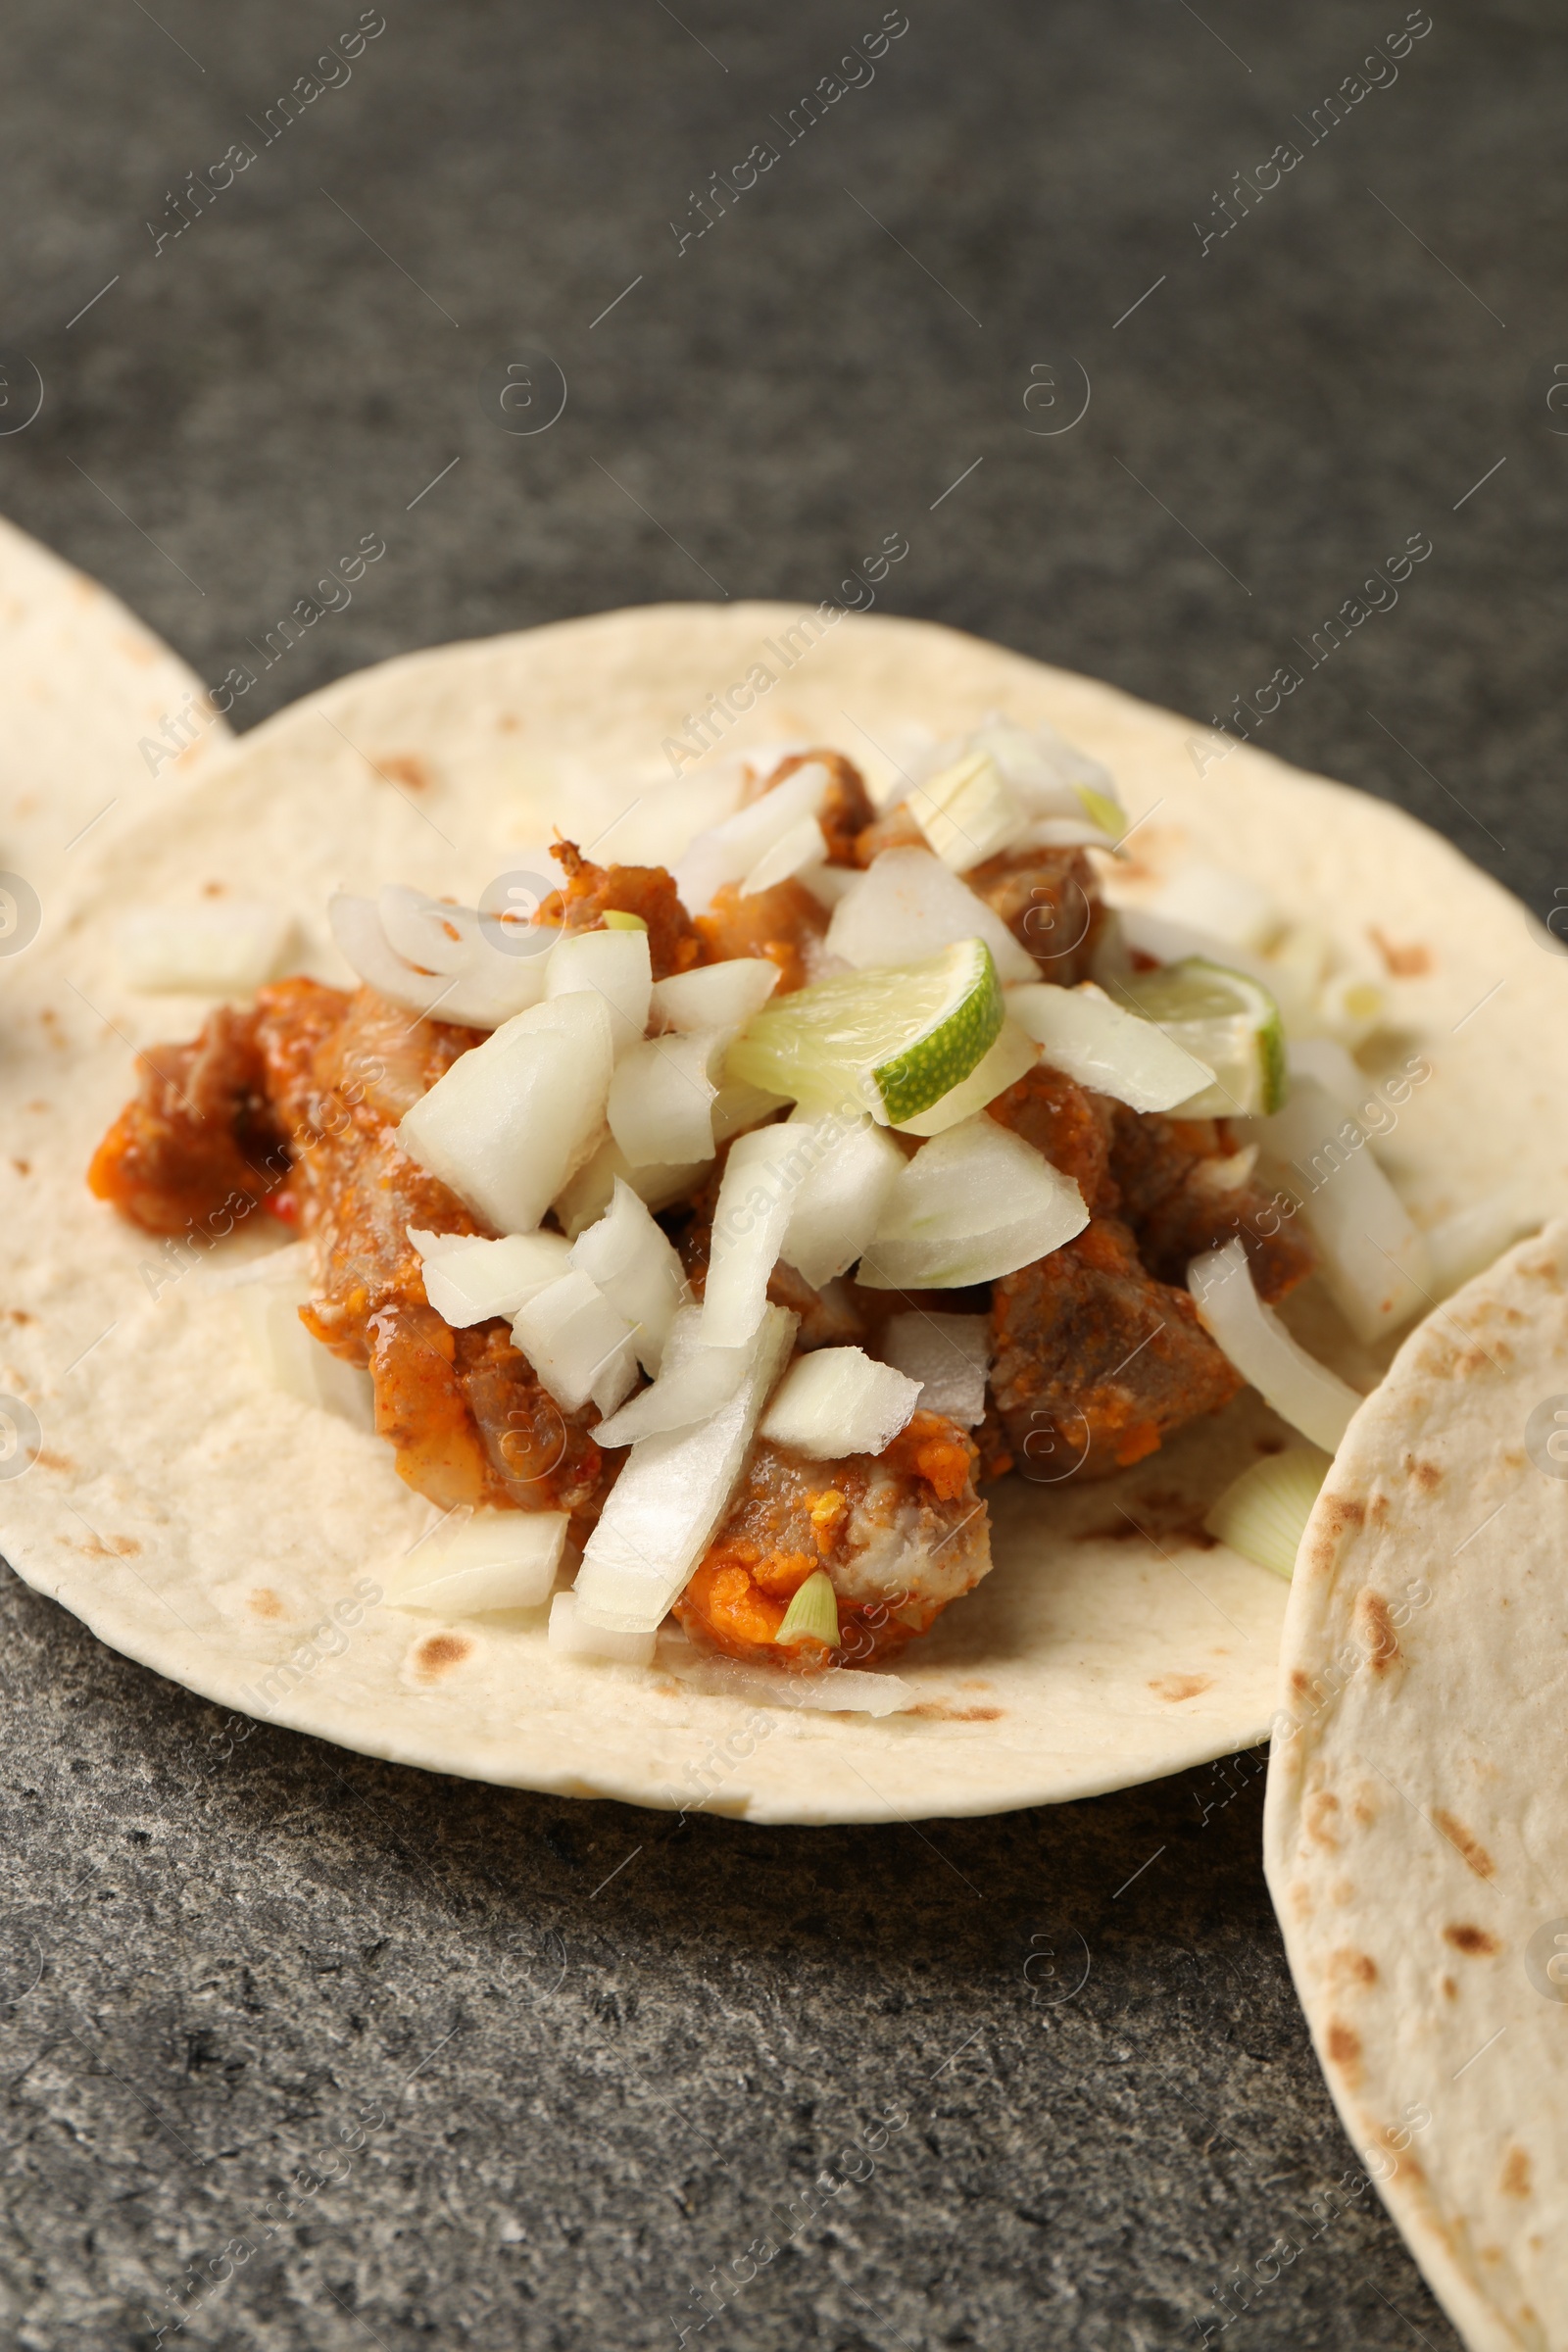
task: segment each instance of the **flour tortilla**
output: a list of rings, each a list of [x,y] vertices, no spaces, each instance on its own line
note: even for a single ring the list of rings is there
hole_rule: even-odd
[[[1272,1711],[1285,1585],[1194,1532],[1207,1499],[1282,1427],[1250,1394],[1117,1480],[1064,1491],[1013,1481],[994,1493],[997,1570],[897,1664],[915,1709],[881,1718],[799,1712],[670,1670],[590,1665],[547,1654],[542,1614],[445,1626],[364,1600],[427,1522],[427,1508],[398,1484],[385,1444],[264,1388],[242,1348],[238,1302],[197,1268],[171,1282],[162,1249],[87,1197],[80,1172],[132,1083],[128,1046],[193,1033],[205,1004],[132,997],[119,985],[110,939],[117,906],[190,903],[210,884],[287,900],[309,944],[308,968],[345,981],[323,922],[327,892],[402,878],[471,902],[493,877],[533,869],[554,821],[602,858],[666,858],[727,803],[713,776],[745,750],[814,741],[847,748],[881,784],[910,724],[948,735],[1002,708],[1023,723],[1047,718],[1108,765],[1128,799],[1144,879],[1200,855],[1254,875],[1298,910],[1431,951],[1427,975],[1396,984],[1399,1028],[1434,1063],[1396,1135],[1399,1175],[1426,1222],[1516,1178],[1560,1198],[1565,1174],[1550,1103],[1568,1079],[1568,1050],[1545,1016],[1559,975],[1512,902],[1435,836],[1386,807],[1240,748],[1201,774],[1216,739],[1110,690],[931,625],[855,615],[804,630],[792,607],[645,608],[412,657],[338,683],[256,729],[172,814],[146,824],[83,880],[59,943],[0,982],[0,1087],[33,1173],[0,1165],[0,1284],[33,1321],[0,1326],[0,1384],[31,1402],[45,1447],[32,1469],[0,1487],[0,1531],[18,1569],[119,1647],[221,1703],[408,1763],[541,1789],[806,1823],[985,1812],[1092,1794],[1175,1771],[1263,1737]],[[667,747],[687,716],[762,665],[776,680],[710,757],[688,763]],[[1310,1298],[1290,1312],[1311,1344],[1350,1362],[1332,1316]],[[221,1253],[231,1263],[277,1245],[259,1220]],[[1503,994],[1463,1019],[1498,978]]]
[[[231,740],[230,731],[208,703],[196,675],[104,588],[0,518],[0,869],[21,875],[47,909],[77,864],[211,765]]]
[[[1345,2127],[1452,2322],[1475,2352],[1560,2352],[1568,2343],[1568,1856],[1562,1800],[1568,1658],[1568,1449],[1554,1430],[1568,1430],[1568,1222],[1556,1223],[1463,1290],[1406,1343],[1380,1392],[1356,1416],[1304,1535],[1287,1618],[1281,1702],[1264,1817],[1267,1872],[1293,1969]]]

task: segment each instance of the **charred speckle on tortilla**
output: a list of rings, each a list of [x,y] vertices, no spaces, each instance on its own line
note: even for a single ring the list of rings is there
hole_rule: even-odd
[[[257,1210],[304,1244],[312,1271],[297,1322],[339,1365],[368,1376],[375,1425],[406,1483],[444,1514],[550,1518],[560,1537],[497,1548],[548,1590],[564,1544],[587,1560],[571,1641],[589,1656],[648,1634],[633,1605],[644,1486],[682,1526],[667,1609],[701,1647],[797,1673],[879,1661],[920,1636],[991,1567],[987,1486],[1017,1472],[1046,1488],[1122,1472],[1254,1381],[1324,1446],[1357,1400],[1271,1319],[1319,1262],[1308,1220],[1258,1175],[1252,1128],[1284,1099],[1283,1031],[1266,988],[1210,956],[1163,961],[1130,935],[1101,890],[1122,819],[1107,778],[1055,738],[988,722],[902,799],[878,808],[857,764],[837,750],[798,751],[746,781],[736,809],[666,867],[601,864],[558,839],[561,883],[521,924],[389,886],[377,900],[334,900],[333,930],[365,985],[273,979],[213,1013],[195,1038],[143,1054],[140,1084],[91,1159],[93,1193],[151,1233],[220,1232]],[[1153,1534],[1210,1544],[1202,1499],[1166,1489]],[[1171,1674],[1149,1685],[1171,1704],[1200,1695],[1209,1678]],[[468,1552],[449,1571],[478,1592],[496,1563]],[[695,1447],[706,1431],[705,1469],[654,1474]],[[1325,1525],[1343,1533],[1361,1506],[1328,1500]],[[1391,1627],[1373,1627],[1375,1664],[1398,1657]]]

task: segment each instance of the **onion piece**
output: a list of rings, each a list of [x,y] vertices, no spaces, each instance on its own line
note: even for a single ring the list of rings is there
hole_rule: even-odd
[[[1204,1530],[1243,1556],[1289,1580],[1293,1575],[1302,1534],[1332,1462],[1329,1455],[1315,1447],[1295,1447],[1252,1463],[1226,1489],[1203,1519]]]
[[[1108,769],[1043,720],[1026,729],[995,713],[969,735],[966,748],[990,753],[1014,797],[1032,820],[1068,819],[1089,813],[1097,825],[1118,840],[1127,829],[1127,819]]]
[[[1487,1196],[1430,1229],[1425,1236],[1431,1271],[1431,1287],[1435,1299],[1444,1299],[1489,1266],[1512,1244],[1539,1230],[1543,1219],[1524,1212],[1507,1193]]]
[[[304,1326],[298,1311],[313,1296],[310,1282],[297,1276],[293,1279],[264,1279],[243,1288],[240,1293],[245,1331],[256,1363],[271,1385],[302,1402],[331,1413],[364,1431],[374,1430],[374,1393],[369,1373],[337,1357]]]
[[[1089,1220],[1079,1188],[1032,1147],[983,1113],[921,1147],[901,1172],[871,1245],[861,1258],[858,1280],[876,1289],[957,1288],[998,1277],[1052,1252],[1083,1229]]]
[[[545,962],[546,999],[553,1001],[573,993],[595,992],[603,999],[611,1014],[612,1049],[617,1058],[631,1046],[641,1041],[648,1024],[652,982],[650,942],[646,928],[615,927],[562,936]]]
[[[1282,927],[1283,917],[1271,894],[1248,877],[1207,863],[1191,862],[1174,873],[1146,905],[1154,914],[1177,921],[1235,948],[1262,955]]]
[[[617,1178],[625,1182],[654,1212],[686,1198],[704,1173],[707,1161],[667,1165],[652,1164],[634,1169],[612,1138],[609,1136],[564,1187],[552,1205],[567,1241],[572,1241],[609,1209]]]
[[[611,1133],[631,1166],[688,1164],[711,1157],[714,1148],[711,1107],[719,1087],[715,1072],[735,1032],[725,1028],[695,1031],[639,1042],[623,1054],[608,1092],[608,1115]]]
[[[631,1326],[634,1350],[646,1371],[657,1375],[675,1313],[690,1296],[680,1257],[644,1203],[624,1181],[616,1182],[609,1213],[583,1231],[569,1248],[570,1262],[583,1271]]]
[[[962,873],[1020,840],[1027,828],[1027,815],[1008,788],[994,758],[984,749],[969,751],[909,791],[905,804],[938,857],[956,873]]]
[[[920,1385],[888,1364],[874,1361],[858,1347],[823,1348],[798,1357],[776,1390],[760,1423],[760,1436],[809,1459],[828,1460],[854,1454],[880,1454],[906,1425],[917,1407]]]
[[[148,907],[125,914],[117,927],[116,939],[122,979],[127,988],[141,992],[244,997],[274,976],[294,936],[294,919],[286,908],[258,903],[226,901],[191,907]]]
[[[763,1319],[768,1280],[778,1259],[801,1179],[810,1162],[800,1129],[787,1125],[764,1128],[739,1137],[729,1150],[713,1213],[709,1266],[703,1304],[703,1338],[715,1347],[733,1348],[749,1341]]]
[[[791,1100],[745,1080],[726,1077],[719,1087],[710,1108],[711,1126],[715,1147],[720,1146],[739,1132],[766,1123],[780,1110],[789,1107]]]
[[[814,817],[831,780],[821,761],[809,761],[764,795],[695,837],[673,868],[681,903],[694,913],[705,911],[721,886],[744,883],[763,857],[805,817]]]
[[[1188,1100],[1213,1081],[1214,1071],[1152,1023],[1124,1008],[1092,982],[1071,989],[1039,981],[1006,992],[1007,1013],[1040,1048],[1045,1061],[1078,1083],[1119,1101],[1140,1112],[1164,1111]]]
[[[361,979],[383,996],[413,1011],[466,1026],[492,1029],[542,1000],[545,991],[544,951],[555,933],[540,934],[538,953],[511,952],[493,945],[480,923],[468,959],[457,973],[420,971],[396,952],[387,937],[376,901],[338,892],[328,902],[328,918],[338,949]],[[430,902],[453,920],[472,912]]]
[[[763,855],[739,885],[739,894],[742,898],[759,894],[794,877],[805,868],[824,861],[828,846],[817,817],[808,813],[798,818]]]
[[[385,1595],[391,1606],[456,1617],[490,1611],[539,1607],[548,1599],[563,1555],[568,1525],[568,1513],[479,1509],[468,1516],[444,1520],[388,1572]]]
[[[880,1344],[881,1359],[920,1384],[919,1408],[937,1412],[967,1427],[977,1426],[984,1417],[986,1384],[990,1366],[991,1333],[989,1316],[950,1314],[916,1310],[890,1317],[883,1329]]]
[[[1243,1243],[1238,1239],[1192,1261],[1187,1280],[1201,1323],[1246,1381],[1257,1390],[1278,1414],[1330,1454],[1336,1450],[1362,1396],[1300,1347],[1273,1311],[1256,1295]]]
[[[1038,965],[998,914],[930,851],[910,847],[884,851],[840,901],[830,920],[824,944],[827,951],[859,970],[907,963],[973,937],[983,940],[989,948],[1003,982],[1038,979]]]
[[[898,1124],[898,1133],[923,1138],[937,1136],[981,1111],[1032,1069],[1040,1057],[1038,1049],[1022,1027],[1004,1018],[1002,1030],[974,1069],[926,1110]]]
[[[1262,1124],[1264,1153],[1280,1164],[1319,1250],[1325,1284],[1356,1336],[1368,1344],[1398,1328],[1431,1301],[1432,1273],[1426,1243],[1369,1149],[1367,1132],[1352,1112],[1313,1079],[1298,1079],[1286,1107]]]
[[[798,1318],[777,1307],[768,1307],[752,1345],[750,1365],[735,1396],[716,1413],[691,1428],[648,1437],[633,1446],[587,1544],[575,1588],[579,1619],[613,1630],[653,1633],[699,1562],[728,1507],[745,1463],[763,1405],[792,1348]]]
[[[418,1163],[446,1183],[472,1211],[503,1234],[531,1232],[589,1150],[601,1126],[613,1062],[610,1012],[598,995],[573,994],[534,1007],[506,1022],[485,1042],[462,1055],[405,1115],[397,1131],[399,1142]]]
[[[408,1237],[421,1256],[426,1299],[451,1328],[466,1328],[492,1317],[511,1317],[532,1297],[566,1271],[571,1252],[564,1237],[543,1231],[494,1240],[473,1236],[440,1235],[411,1226]]]
[[[737,957],[669,976],[653,984],[651,995],[652,1018],[657,1029],[691,1031],[714,1028],[739,1028],[771,998],[780,977],[780,966],[763,957]]]
[[[592,1659],[645,1666],[652,1662],[658,1631],[617,1630],[592,1623],[580,1609],[574,1590],[555,1594],[548,1626],[548,1648],[555,1653],[578,1659]]]
[[[815,1121],[798,1114],[788,1122],[786,1132],[798,1137],[808,1162],[793,1192],[779,1255],[817,1290],[855,1264],[873,1235],[906,1158],[888,1131],[863,1116],[847,1123],[830,1117]]]
[[[637,1374],[632,1328],[587,1274],[575,1265],[527,1300],[513,1320],[513,1336],[550,1395],[567,1411],[576,1411],[591,1399],[602,1414],[612,1413],[634,1386]]]
[[[732,1348],[715,1348],[702,1338],[702,1307],[689,1304],[678,1309],[666,1339],[657,1380],[596,1428],[594,1441],[603,1447],[626,1446],[664,1431],[687,1428],[710,1417],[733,1399],[750,1370],[755,1349],[751,1344]]]
[[[383,933],[392,950],[406,961],[433,974],[449,976],[466,968],[480,936],[477,911],[454,906],[407,886],[387,885],[379,891],[376,903]]]

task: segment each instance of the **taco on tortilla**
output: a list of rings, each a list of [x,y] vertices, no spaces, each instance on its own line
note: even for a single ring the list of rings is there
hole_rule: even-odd
[[[112,1396],[67,1509],[155,1522],[178,1566],[130,1571],[209,1619],[198,1685],[268,1709],[278,1671],[286,1719],[450,1768],[677,1802],[694,1692],[732,1710],[792,1704],[792,1753],[732,1765],[736,1808],[803,1817],[1034,1801],[1234,1746],[1267,1714],[1283,1539],[1401,1327],[1521,1220],[1519,1154],[1495,1128],[1441,1166],[1422,1146],[1447,1073],[1369,951],[1374,911],[1405,939],[1421,894],[1361,873],[1349,797],[1242,753],[1247,819],[1160,715],[937,630],[857,621],[700,773],[655,785],[652,749],[777,618],[766,609],[630,614],[393,665],[284,714],[67,908],[39,983],[60,972],[118,1032],[163,988],[196,1013],[180,1044],[144,1051],[138,1092],[112,1117],[113,1037],[92,1040],[50,1179],[91,1182],[97,1200],[43,1212],[45,1285],[69,1249],[143,1283],[133,1369],[103,1342]],[[345,1657],[297,1632],[352,1569],[374,1599]],[[1416,827],[1376,809],[1402,849],[1480,901],[1501,898]],[[1410,1137],[1398,1189],[1376,1155],[1395,1127]],[[196,1680],[185,1642],[163,1632],[143,1645]],[[940,1723],[947,1753],[922,1761],[909,1744]]]

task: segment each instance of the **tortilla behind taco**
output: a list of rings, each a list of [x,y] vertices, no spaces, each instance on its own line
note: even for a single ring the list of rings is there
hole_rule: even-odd
[[[1553,1078],[1534,1040],[1558,976],[1513,903],[1410,820],[1112,694],[937,628],[753,608],[656,608],[414,658],[338,685],[255,731],[215,777],[83,879],[63,937],[23,973],[12,1004],[14,1102],[39,1101],[37,1158],[52,1180],[19,1200],[6,1275],[29,1321],[16,1332],[16,1390],[38,1424],[37,1457],[4,1495],[16,1564],[120,1646],[215,1697],[369,1751],[521,1785],[803,1821],[987,1810],[1116,1788],[1245,1743],[1267,1723],[1284,1587],[1202,1531],[1204,1512],[1239,1470],[1279,1450],[1293,1434],[1249,1391],[1093,1483],[1060,1477],[1051,1452],[990,1490],[994,1572],[897,1657],[895,1677],[824,1674],[842,1712],[793,1705],[788,1679],[662,1637],[652,1663],[615,1664],[552,1650],[540,1611],[409,1613],[386,1598],[432,1515],[392,1474],[384,1440],[266,1385],[244,1348],[245,1292],[229,1275],[281,1252],[288,1236],[245,1215],[220,1252],[131,1228],[75,1188],[130,1080],[124,1044],[197,1032],[212,998],[150,1002],[124,986],[115,917],[128,896],[154,911],[265,896],[294,932],[286,969],[339,991],[352,980],[323,919],[329,895],[410,882],[461,908],[560,888],[545,846],[558,825],[592,858],[670,867],[734,810],[744,760],[771,777],[799,752],[829,744],[859,763],[879,807],[892,808],[922,743],[968,737],[999,710],[1019,727],[1052,725],[1117,779],[1131,818],[1117,888],[1129,909],[1220,867],[1283,908],[1293,940],[1331,925],[1362,960],[1391,943],[1383,1039],[1362,1048],[1361,1075],[1428,1072],[1385,1093],[1382,1149],[1423,1232],[1507,1194],[1517,1215],[1557,1196],[1562,1159],[1533,1108]],[[1375,1381],[1390,1341],[1352,1335],[1315,1282],[1287,1305],[1298,1339],[1360,1390]],[[1513,983],[1502,1016],[1474,1008],[1504,966]]]

